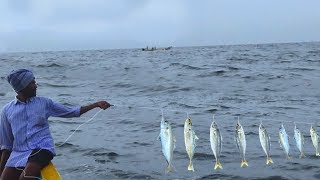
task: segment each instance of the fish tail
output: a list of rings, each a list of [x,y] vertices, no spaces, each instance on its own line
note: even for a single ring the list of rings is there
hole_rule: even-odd
[[[173,168],[172,164],[169,164],[166,169],[166,173],[173,172]]]
[[[194,169],[192,161],[190,160],[188,167],[188,171],[189,170],[194,172]]]
[[[220,162],[216,162],[214,167],[215,171],[217,168],[223,169],[223,168]]]
[[[302,151],[299,156],[299,158],[301,158],[305,157],[304,153]]]
[[[291,160],[291,158],[288,154],[286,158],[287,160]]]
[[[272,161],[271,157],[268,157],[266,163],[266,164],[273,163],[273,159]]]
[[[248,166],[248,162],[244,159],[243,159],[240,166],[242,167],[245,166],[243,165]]]

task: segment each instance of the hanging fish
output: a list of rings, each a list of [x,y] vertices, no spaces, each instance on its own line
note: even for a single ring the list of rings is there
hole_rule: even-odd
[[[319,137],[316,131],[313,127],[312,125],[310,129],[310,134],[313,145],[315,148],[316,152],[316,156],[320,156],[318,149],[319,139]]]
[[[286,155],[286,157],[288,160],[291,159],[289,153],[290,146],[289,145],[289,137],[286,132],[284,127],[283,124],[281,124],[279,132],[279,140],[280,146],[284,151]]]
[[[273,163],[273,161],[270,156],[270,145],[271,147],[270,137],[267,132],[267,131],[262,124],[262,123],[261,121],[259,128],[259,135],[260,143],[267,157],[267,159],[266,164]]]
[[[248,163],[245,158],[246,146],[246,140],[244,131],[242,126],[241,125],[239,119],[238,122],[236,126],[235,133],[235,138],[238,150],[239,150],[241,158],[242,158],[241,165],[239,166],[243,167],[244,165],[248,166]]]
[[[296,142],[297,148],[299,149],[300,153],[299,158],[305,157],[304,156],[303,150],[304,138],[301,132],[296,126],[296,125],[295,123],[294,132],[294,138]]]
[[[175,148],[175,139],[174,137],[172,128],[170,124],[163,116],[163,114],[162,113],[162,118],[160,126],[161,128],[159,136],[159,138],[161,141],[162,147],[162,151],[166,159],[168,165],[166,169],[166,173],[172,172],[173,171],[173,167],[172,163],[173,159],[173,151]]]
[[[219,168],[222,169],[223,169],[221,164],[220,161],[220,156],[222,145],[222,137],[220,133],[220,131],[215,121],[214,122],[214,117],[213,115],[213,120],[210,127],[210,140],[211,148],[215,157],[216,161],[214,168],[215,169]]]
[[[196,144],[196,140],[200,139],[196,136],[196,135],[193,129],[191,119],[188,115],[184,125],[184,137],[186,150],[189,157],[189,161],[188,170],[194,171],[193,163],[192,161],[195,151]]]

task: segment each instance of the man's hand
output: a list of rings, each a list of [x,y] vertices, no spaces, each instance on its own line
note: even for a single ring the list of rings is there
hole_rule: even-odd
[[[95,103],[97,107],[101,107],[100,108],[105,110],[106,109],[110,107],[112,105],[105,101],[100,101]]]
[[[112,107],[112,105],[105,101],[99,101],[97,102],[86,106],[82,106],[80,110],[80,115],[82,115],[82,114],[95,108],[98,107],[105,110],[106,109],[110,107],[111,105]]]

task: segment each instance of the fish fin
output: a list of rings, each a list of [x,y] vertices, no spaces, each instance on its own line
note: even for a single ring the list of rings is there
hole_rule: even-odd
[[[316,155],[316,156],[320,156],[319,152],[317,150]]]
[[[279,139],[280,148],[283,149],[284,149],[281,143],[281,140]]]
[[[194,172],[194,169],[192,161],[190,160],[188,167],[188,171],[189,170]]]
[[[195,135],[195,139],[198,140],[200,139]]]
[[[242,160],[240,167],[241,167],[245,166],[243,165],[248,166],[248,162],[246,160]]]
[[[172,172],[173,172],[174,168],[173,168],[172,164],[168,164],[168,165],[165,172],[167,173],[165,174]]]
[[[266,164],[273,163],[273,159],[272,161],[271,157],[268,157],[266,163]]]
[[[161,140],[161,136],[160,135],[162,134],[159,134],[159,137],[158,135],[157,140]]]
[[[223,168],[220,162],[216,162],[214,167],[215,171],[217,168],[223,169]]]

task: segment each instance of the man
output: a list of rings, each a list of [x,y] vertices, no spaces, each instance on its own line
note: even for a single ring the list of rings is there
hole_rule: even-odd
[[[33,74],[30,70],[24,69],[18,69],[20,70],[12,71],[7,77],[8,81],[17,94],[16,98],[12,101],[4,106],[1,112],[0,131],[0,141],[2,153],[1,159],[0,170],[1,180],[30,179],[38,179],[40,175],[41,169],[48,165],[55,155],[54,144],[49,128],[48,117],[63,117],[67,118],[72,117],[77,117],[86,112],[97,107],[105,109],[111,106],[107,101],[100,101],[87,106],[77,107],[67,107],[54,102],[50,99],[36,96],[37,85]]]

